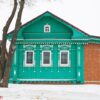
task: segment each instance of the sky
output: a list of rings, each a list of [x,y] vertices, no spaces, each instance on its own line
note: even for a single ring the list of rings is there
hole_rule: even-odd
[[[61,18],[72,24],[77,27],[91,35],[100,36],[100,0],[32,0],[36,2],[33,5],[29,6],[30,5],[25,5],[25,7],[23,13],[22,20],[22,24],[23,24],[34,18],[43,13],[46,11],[49,11]],[[2,31],[3,27],[5,24],[12,10],[13,4],[12,5],[11,0],[1,0],[4,2],[0,2],[0,40],[2,37]],[[10,27],[9,32],[14,29],[14,24],[16,19],[16,15]],[[49,2],[50,1],[52,2]]]

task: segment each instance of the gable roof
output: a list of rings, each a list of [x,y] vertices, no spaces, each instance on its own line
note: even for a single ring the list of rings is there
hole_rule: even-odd
[[[38,18],[44,15],[49,14],[57,18],[67,24],[79,31],[83,33],[87,36],[91,37],[92,38],[100,38],[100,36],[94,36],[87,33],[79,28],[68,22],[59,17],[52,13],[48,11],[47,11],[42,14],[34,18],[26,23],[22,25],[21,25],[20,29],[21,28],[33,21]],[[14,33],[14,30],[10,32],[7,34],[12,34],[13,31]]]

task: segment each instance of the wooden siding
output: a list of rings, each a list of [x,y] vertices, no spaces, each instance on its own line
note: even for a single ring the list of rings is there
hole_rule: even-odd
[[[96,44],[89,44],[85,46],[85,73],[84,71],[85,75],[85,83],[100,83],[100,45]]]

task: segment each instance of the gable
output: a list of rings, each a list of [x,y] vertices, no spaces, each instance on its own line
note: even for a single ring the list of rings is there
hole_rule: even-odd
[[[45,38],[60,39],[82,39],[89,38],[89,35],[79,29],[71,24],[67,22],[66,22],[60,18],[59,18],[51,13],[49,12],[45,12],[45,13],[32,20],[21,27],[18,33],[18,40],[19,38],[22,39],[45,39],[43,38],[47,39]],[[48,33],[44,32],[44,25],[45,25],[48,24],[51,26],[51,31]],[[12,35],[10,33],[8,36],[11,38],[10,36]]]
[[[28,39],[33,39],[36,38],[34,39],[39,38],[71,38],[73,33],[73,30],[72,32],[71,28],[68,27],[56,20],[50,16],[45,16],[40,19],[35,21],[31,24],[26,26],[23,30],[22,34],[23,38]],[[44,32],[44,26],[46,25],[50,25],[50,32],[48,33]]]
[[[30,32],[31,34],[31,32],[36,33],[40,33],[38,32],[43,33],[44,33],[44,25],[49,24],[51,27],[51,33],[69,33],[73,31],[70,29],[70,28],[59,22],[53,18],[48,16],[45,16],[43,17],[39,20],[35,21],[30,25],[25,28],[23,32],[25,33],[26,31],[26,33]]]

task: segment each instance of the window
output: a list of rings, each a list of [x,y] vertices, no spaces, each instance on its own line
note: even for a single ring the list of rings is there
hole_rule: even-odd
[[[43,51],[42,54],[42,66],[51,66],[51,51]]]
[[[28,66],[33,66],[34,64],[34,52],[32,51],[26,51],[25,54],[25,65]]]
[[[46,24],[45,26],[44,24],[44,32],[50,32],[50,25]]]
[[[60,52],[60,66],[65,66],[65,67],[69,65],[69,51],[65,51],[67,50],[63,51],[64,50],[61,51]]]

